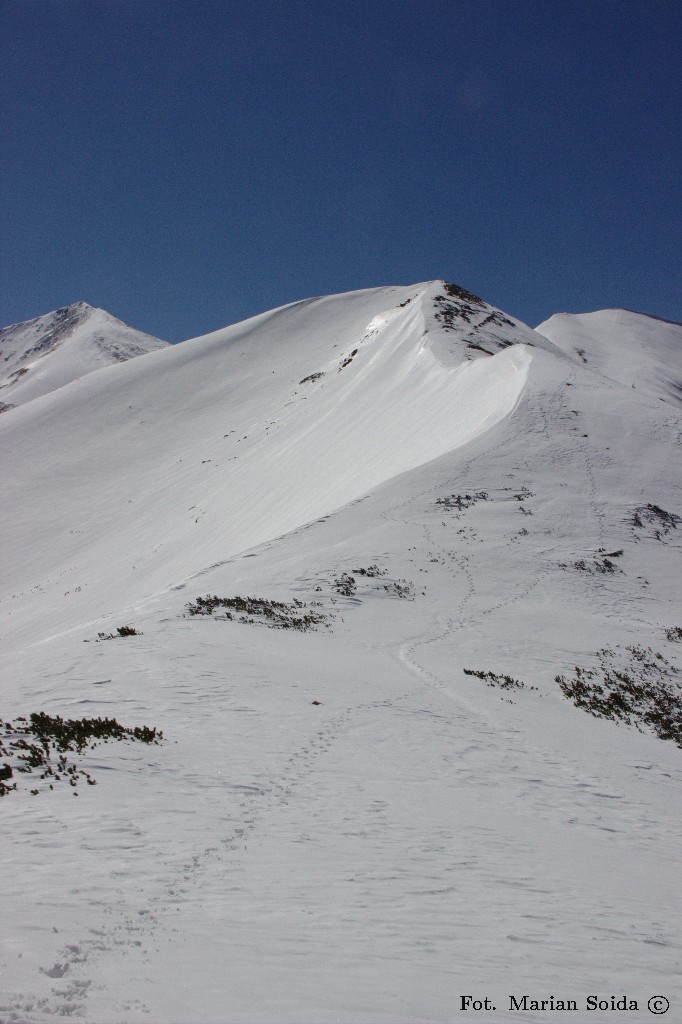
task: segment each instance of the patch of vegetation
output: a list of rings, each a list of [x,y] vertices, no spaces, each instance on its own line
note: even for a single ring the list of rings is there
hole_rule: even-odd
[[[350,597],[354,595],[357,589],[357,583],[353,576],[347,573],[342,573],[339,577],[335,578],[333,582],[334,589],[343,596]]]
[[[379,585],[377,589],[382,590],[387,596],[402,598],[413,598],[415,591],[414,584],[405,579],[398,579]],[[356,595],[357,589],[357,581],[354,576],[349,573],[344,573],[333,579],[332,585],[337,592],[346,597],[352,597]],[[365,568],[354,569],[351,571],[359,576],[371,579],[379,578],[387,575],[387,570],[381,569],[376,564]]]
[[[67,759],[66,752],[81,754],[89,747],[95,747],[97,742],[120,741],[137,741],[156,745],[164,739],[162,731],[147,726],[128,728],[113,719],[104,718],[72,720],[40,712],[31,714],[29,720],[24,717],[17,718],[14,723],[0,721],[0,758],[6,758],[0,771],[0,797],[17,790],[17,782],[9,782],[18,774],[39,773],[39,779],[48,783],[50,791],[59,782],[67,783],[76,791],[79,780],[84,778],[89,786],[97,783],[89,773]],[[38,795],[41,789],[31,789],[32,795]]]
[[[636,645],[612,650],[605,647],[596,653],[599,664],[598,668],[586,669],[576,666],[572,678],[559,675],[554,678],[565,696],[578,707],[596,717],[605,718],[635,726],[640,732],[650,731],[663,740],[672,740],[682,748],[682,687],[677,669],[660,653]]]
[[[668,641],[673,642],[682,642],[682,627],[676,627],[670,627],[665,630],[665,636]]]
[[[298,384],[303,384],[309,382],[314,382],[323,377],[325,372],[317,372],[304,377]]]
[[[580,559],[570,563],[562,562],[558,563],[561,569],[573,568],[577,570],[586,572],[591,575],[600,574],[604,575],[622,573],[622,570],[608,557],[594,558],[589,562],[584,559]],[[623,551],[612,553],[612,557],[618,557]]]
[[[136,636],[143,635],[141,632],[130,626],[124,626],[120,627],[117,627],[116,633],[110,633],[98,632],[98,638],[95,642],[100,642],[106,640],[111,640],[131,636]],[[87,640],[83,642],[91,642]]]
[[[470,507],[479,501],[483,501],[488,500],[488,492],[484,491],[480,491],[473,494],[453,495],[443,498],[436,499],[436,504],[448,509],[456,509],[461,511]]]
[[[632,531],[650,529],[653,533],[654,539],[660,541],[673,530],[677,529],[678,525],[682,523],[682,517],[676,514],[668,512],[656,505],[648,503],[635,509],[631,518]]]
[[[218,609],[224,609],[223,618],[253,625],[257,619],[270,628],[294,629],[306,631],[314,628],[327,620],[327,616],[320,612],[304,611],[309,606],[295,598],[291,604],[254,597],[245,597],[221,598],[214,595],[207,595],[189,603],[187,608],[191,616],[203,615],[210,616],[214,615]]]
[[[487,682],[487,685],[508,690],[515,689],[522,689],[537,690],[538,688],[534,686],[529,686],[521,681],[504,674],[497,674],[491,671],[476,670],[464,668],[464,674],[476,677]]]
[[[399,579],[383,586],[384,591],[388,594],[403,599],[414,597],[414,586],[411,582],[404,579]]]

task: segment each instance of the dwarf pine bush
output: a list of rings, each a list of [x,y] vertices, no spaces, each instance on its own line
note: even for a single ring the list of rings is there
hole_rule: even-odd
[[[0,757],[7,758],[0,770],[0,797],[17,789],[17,783],[8,781],[18,775],[39,773],[39,779],[47,782],[50,790],[57,783],[66,781],[75,790],[81,777],[90,785],[95,785],[97,780],[66,757],[67,752],[83,753],[87,748],[96,746],[97,742],[120,741],[135,741],[156,745],[163,740],[163,731],[145,726],[125,727],[112,718],[66,719],[43,712],[31,713],[29,721],[24,717],[17,718],[14,723],[0,721]],[[41,789],[31,789],[32,795],[38,795]]]
[[[308,610],[306,604],[296,599],[290,604],[262,598],[236,596],[232,598],[222,598],[215,595],[207,595],[187,604],[187,610],[191,616],[214,616],[220,608],[223,612],[222,618],[252,624],[258,620],[271,628],[294,629],[305,631],[312,629],[324,622],[328,616],[320,612]]]
[[[634,645],[613,650],[604,648],[597,652],[598,666],[587,670],[576,665],[573,676],[556,675],[555,679],[565,697],[587,713],[633,726],[642,732],[649,731],[662,739],[671,740],[682,748],[682,688],[677,670],[660,652]]]

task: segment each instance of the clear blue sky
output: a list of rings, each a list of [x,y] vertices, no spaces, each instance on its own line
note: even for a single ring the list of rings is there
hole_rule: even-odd
[[[447,277],[533,325],[555,312],[624,306],[682,321],[680,183],[682,4],[675,0],[285,0],[0,0],[2,247],[0,325],[12,324],[82,298],[157,336],[176,342],[301,297],[373,286]]]

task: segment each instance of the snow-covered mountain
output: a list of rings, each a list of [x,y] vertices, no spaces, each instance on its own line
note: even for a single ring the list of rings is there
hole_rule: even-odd
[[[678,410],[682,393],[682,374],[680,364],[680,339],[682,332],[681,324],[623,309],[608,309],[597,312],[584,314],[557,314],[537,327],[537,331],[545,336],[574,359],[578,359],[609,379],[644,392],[648,398],[665,400]]]
[[[55,390],[95,370],[165,347],[168,343],[130,327],[103,310],[94,308],[83,302],[78,302],[25,322],[0,329],[0,411],[5,411]]]
[[[677,870],[680,773],[680,556],[679,397],[682,327],[622,310],[552,318],[535,331],[457,286],[434,282],[322,297],[286,306],[214,333],[91,373],[0,418],[5,513],[0,611],[3,646],[6,787],[1,864],[9,904],[0,955],[0,1019],[44,1021],[59,1013],[96,1021],[450,1021],[467,994],[492,1000],[491,1022],[538,1018],[532,1000],[612,1000],[627,995],[643,1011],[654,992],[680,1004]],[[163,743],[97,743],[45,764],[37,712],[69,719],[114,718],[125,726],[163,729]],[[591,1022],[613,1020],[611,1004],[588,1012]]]

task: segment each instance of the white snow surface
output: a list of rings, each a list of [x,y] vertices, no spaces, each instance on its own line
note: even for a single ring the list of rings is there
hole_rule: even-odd
[[[680,625],[680,541],[679,402],[682,327],[622,310],[552,318],[535,331],[486,304],[433,282],[324,297],[286,306],[227,329],[90,373],[0,418],[4,516],[0,599],[5,721],[39,711],[71,718],[102,716],[163,729],[162,745],[100,744],[80,759],[98,783],[73,790],[26,777],[0,802],[3,926],[0,941],[0,1021],[44,1022],[62,1016],[93,1022],[453,1021],[464,994],[492,1000],[491,1022],[551,1020],[555,1015],[510,1009],[510,996],[585,1002],[587,995],[634,999],[644,1020],[649,997],[664,994],[680,1014],[680,749],[648,732],[586,714],[563,697],[554,676],[594,666],[600,648],[650,647],[676,665],[682,652],[669,630]],[[329,615],[328,627],[305,633],[188,614],[187,603],[205,594],[301,601]],[[527,687],[504,691],[464,672],[465,668],[512,675]],[[634,526],[636,510],[651,506],[670,514],[665,527],[651,519]],[[613,574],[593,570],[606,553],[617,552]],[[141,635],[94,642],[126,624]],[[615,1013],[596,1010],[571,1019],[610,1022]],[[341,574],[353,575],[355,591],[342,594]]]
[[[535,329],[572,357],[577,358],[608,378],[644,392],[648,398],[665,400],[676,406],[682,396],[682,375],[680,365],[680,339],[682,324],[622,309],[607,309],[592,313],[580,314],[556,314]]]
[[[0,411],[9,411],[17,406],[51,392],[95,370],[166,347],[169,343],[134,329],[103,310],[91,307],[86,302],[77,302],[48,314],[0,330]]]

